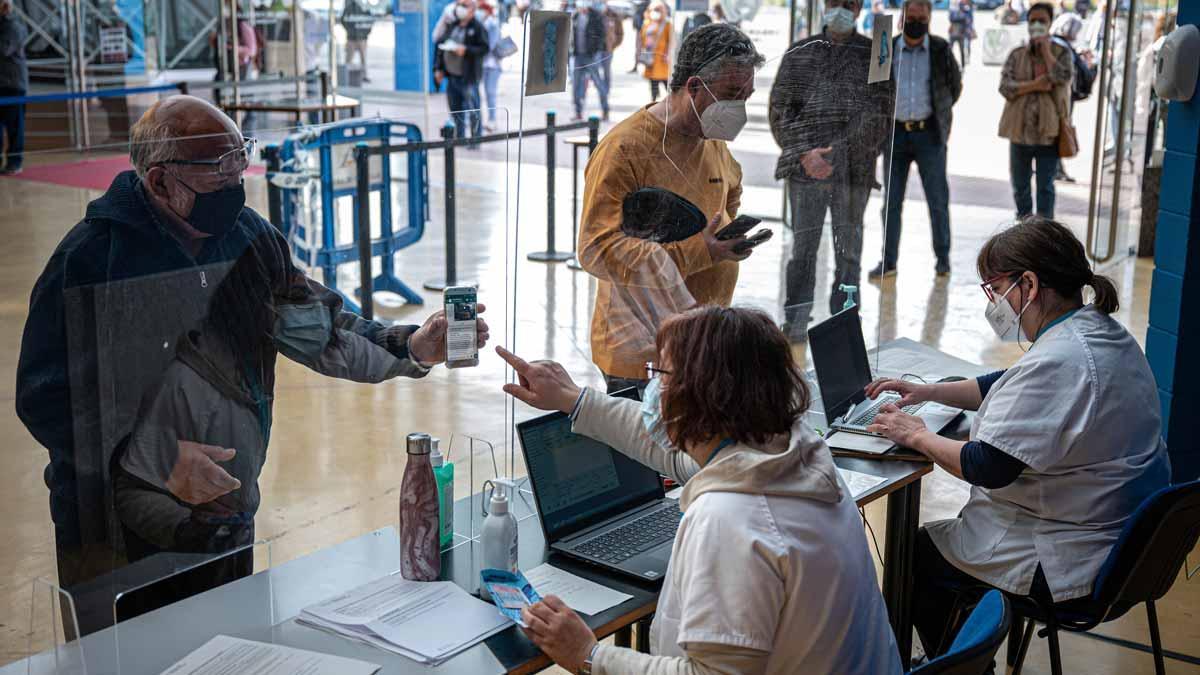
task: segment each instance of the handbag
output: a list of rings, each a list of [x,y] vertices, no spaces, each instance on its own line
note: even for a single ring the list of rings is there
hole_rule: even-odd
[[[1064,159],[1071,158],[1077,155],[1079,151],[1078,139],[1076,129],[1065,112],[1059,111],[1059,132],[1057,140],[1057,148],[1059,158]]]
[[[686,239],[703,230],[707,224],[707,219],[699,208],[682,196],[661,188],[647,187],[632,191],[623,199],[621,231],[626,235],[659,243],[669,243]]]
[[[518,47],[514,40],[509,36],[503,36],[497,43],[493,51],[497,58],[502,59],[512,56],[518,51]]]

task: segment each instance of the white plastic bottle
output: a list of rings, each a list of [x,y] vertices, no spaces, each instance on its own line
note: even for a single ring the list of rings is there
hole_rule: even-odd
[[[483,568],[504,570],[514,572],[518,571],[518,529],[517,522],[509,507],[509,495],[515,485],[509,479],[496,479],[488,510],[488,515],[482,526],[481,537],[483,552]],[[481,587],[480,592],[486,598],[487,592],[485,587]]]

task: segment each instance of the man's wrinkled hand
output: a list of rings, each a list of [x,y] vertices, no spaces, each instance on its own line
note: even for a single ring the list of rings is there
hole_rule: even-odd
[[[235,449],[215,446],[190,441],[178,440],[178,456],[166,484],[167,489],[177,498],[186,503],[194,505],[207,503],[240,488],[242,484],[216,463],[231,461],[236,453]]]
[[[446,358],[446,334],[448,324],[444,310],[440,310],[430,316],[420,328],[412,334],[409,344],[410,356],[421,364],[429,366],[444,362]],[[476,318],[477,348],[482,349],[486,344],[490,336],[488,324],[481,318]],[[483,314],[486,309],[484,304],[480,303],[476,305],[476,316]]]
[[[833,172],[833,166],[826,157],[833,149],[831,145],[823,148],[816,148],[807,152],[802,155],[801,162],[806,174],[810,177],[819,180],[823,180],[831,176]]]

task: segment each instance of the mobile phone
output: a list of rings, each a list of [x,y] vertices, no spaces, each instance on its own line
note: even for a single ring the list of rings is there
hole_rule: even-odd
[[[747,240],[735,246],[733,250],[736,253],[743,253],[769,240],[773,235],[773,230],[767,229],[763,229],[748,237]]]
[[[731,240],[744,235],[749,231],[760,223],[760,219],[745,215],[739,215],[739,216],[715,234],[716,239],[723,241]]]
[[[470,367],[479,365],[477,342],[477,289],[471,286],[457,286],[444,289],[444,305],[447,322],[446,339],[447,355],[446,368]]]

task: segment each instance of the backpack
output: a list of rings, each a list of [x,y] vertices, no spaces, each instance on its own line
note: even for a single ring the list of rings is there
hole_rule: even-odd
[[[1072,56],[1074,74],[1071,87],[1071,101],[1076,102],[1084,100],[1091,96],[1096,73],[1073,48],[1066,40],[1055,36],[1053,41],[1069,50]]]

